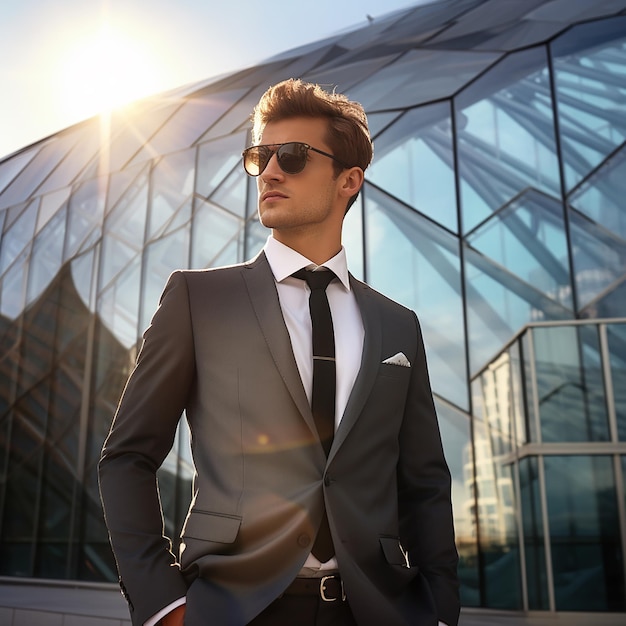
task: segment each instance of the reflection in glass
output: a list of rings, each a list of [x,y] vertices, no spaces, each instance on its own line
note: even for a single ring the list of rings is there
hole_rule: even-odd
[[[486,257],[468,246],[464,249],[467,311],[469,331],[471,370],[473,374],[490,361],[518,330],[527,324],[535,321],[567,319],[571,318],[571,312],[551,297],[546,295],[533,284],[523,281]]]
[[[457,549],[459,553],[459,564],[458,571],[461,584],[461,602],[463,606],[480,606],[479,566],[477,538],[474,510],[473,468],[471,464],[471,439],[469,415],[458,410],[446,402],[435,396],[435,403],[441,431],[442,440],[452,479],[452,498]]]
[[[562,204],[543,194],[533,191],[523,193],[484,224],[468,236],[466,240],[470,246],[495,264],[504,268],[508,271],[565,307],[572,309],[572,296],[567,245]]]
[[[191,150],[164,157],[153,170],[150,191],[150,208],[146,238],[149,240],[162,234],[163,230],[171,228],[172,224],[181,206],[187,203],[193,191],[195,158],[195,151]]]
[[[2,248],[0,252],[0,275],[12,264],[31,242],[36,224],[39,200],[30,202],[19,217],[6,231],[2,238]]]
[[[175,269],[186,269],[189,265],[190,227],[183,227],[169,235],[149,244],[146,248],[144,255],[144,275],[141,299],[141,317],[139,323],[139,329],[142,333],[147,327],[158,305],[160,296],[166,284],[168,277]]]
[[[555,141],[546,50],[539,47],[510,55],[459,95],[455,101],[463,232],[467,232],[505,206],[519,194],[529,189],[539,190],[556,198],[560,198],[560,181]]]
[[[423,331],[434,390],[444,398],[463,408],[467,408],[468,400],[463,339],[463,319],[458,242],[453,236],[416,213],[368,185],[364,192],[366,236],[365,240],[367,281],[374,287],[408,307],[417,311]]]
[[[620,289],[626,274],[626,241],[581,215],[575,209],[570,209],[569,214],[571,244],[576,252],[573,256],[573,261],[579,309],[585,309],[585,317],[618,317],[624,314],[626,299]]]
[[[520,489],[520,503],[524,542],[524,549],[528,603],[528,608],[532,610],[549,610],[548,585],[546,567],[545,536],[543,528],[543,514],[541,501],[538,462],[537,457],[527,457],[520,460],[519,467]]]
[[[619,441],[626,442],[626,384],[623,383],[626,381],[626,324],[612,324],[607,327],[607,333],[613,393],[618,435]]]
[[[85,182],[75,190],[70,200],[70,208],[65,249],[64,259],[68,259],[97,239],[101,234],[101,229],[105,203],[105,188],[104,181],[96,179]]]
[[[494,446],[498,439],[490,436],[488,425],[483,421],[475,417],[473,428],[474,437],[472,458],[475,471],[473,482],[473,489],[476,494],[476,507],[477,527],[482,559],[482,568],[484,592],[484,602],[493,608],[519,609],[523,607],[520,570],[519,540],[515,514],[516,509],[513,468],[506,456],[499,453]]]
[[[626,83],[624,79],[626,64],[626,16],[610,20],[580,25],[568,31],[550,45],[553,58],[554,76],[564,168],[567,189],[570,190],[584,178],[607,156],[626,139],[624,120],[626,113]]]
[[[197,269],[218,266],[218,259],[230,259],[230,261],[225,260],[223,264],[234,263],[241,260],[241,240],[243,221],[230,213],[211,203],[202,201],[196,198],[196,203],[193,220],[192,235],[192,248],[191,267]]]
[[[402,201],[454,232],[458,230],[450,113],[449,104],[436,104],[421,107],[408,112],[376,139],[376,157],[367,172],[368,179]]]
[[[533,329],[536,373],[542,437],[542,442],[573,441],[609,441],[608,421],[598,333],[596,326],[564,326]]]
[[[26,303],[27,305],[36,299],[52,283],[62,264],[63,247],[66,223],[66,210],[57,213],[37,236],[34,242],[30,264]]]
[[[626,213],[623,209],[623,201],[626,196],[626,148],[622,148],[579,186],[568,198],[569,205],[618,238],[626,242]]]
[[[621,547],[615,485],[612,458],[603,456],[557,456],[544,458],[545,470],[556,611],[622,611],[625,603],[624,574],[621,558]]]

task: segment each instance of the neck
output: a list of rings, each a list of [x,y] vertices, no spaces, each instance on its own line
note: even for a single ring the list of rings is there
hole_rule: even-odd
[[[317,265],[320,265],[332,258],[341,250],[341,239],[340,235],[332,238],[326,237],[317,237],[302,233],[299,234],[292,232],[286,235],[284,231],[280,231],[273,230],[272,235],[276,240],[291,248],[305,257]]]

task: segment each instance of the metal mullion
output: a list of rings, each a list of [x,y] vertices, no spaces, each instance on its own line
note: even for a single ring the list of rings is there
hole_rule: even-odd
[[[600,323],[599,328],[599,333],[602,367],[611,442],[618,444],[619,440],[612,375],[606,323]],[[620,533],[624,582],[626,588],[626,501],[625,497],[626,491],[622,469],[621,456],[618,452],[612,455],[615,480],[615,485]]]
[[[556,611],[555,603],[554,580],[551,550],[551,539],[547,506],[547,497],[545,481],[544,457],[541,455],[537,457],[538,463],[539,488],[542,512],[542,523],[544,538],[544,546],[545,558],[546,576],[549,604],[549,609],[552,613]]]
[[[603,323],[598,324],[601,356],[602,369],[604,382],[604,387],[609,424],[610,440],[615,443],[619,442],[618,436],[617,419],[615,407],[614,391],[612,379],[612,373],[610,364],[608,338],[607,335],[607,325]]]
[[[539,490],[541,505],[542,524],[544,539],[544,545],[546,576],[549,604],[549,611],[555,612],[555,607],[554,578],[553,572],[551,549],[551,540],[548,516],[547,499],[545,476],[544,459],[543,454],[538,454],[537,458],[538,464]],[[531,386],[533,393],[533,407],[535,415],[535,419],[537,439],[537,444],[542,444],[541,423],[539,409],[537,382],[537,376],[535,364],[534,333],[531,329],[528,343],[531,380]]]
[[[616,454],[613,458],[615,481],[615,488],[617,500],[618,515],[620,532],[622,556],[622,562],[624,578],[625,593],[626,591],[626,497],[626,491],[622,469],[621,456]]]

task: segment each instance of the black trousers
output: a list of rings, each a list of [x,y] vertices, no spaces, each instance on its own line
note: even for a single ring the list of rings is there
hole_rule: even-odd
[[[319,596],[305,595],[283,595],[268,606],[265,610],[249,623],[249,626],[357,626],[347,601],[324,602]]]

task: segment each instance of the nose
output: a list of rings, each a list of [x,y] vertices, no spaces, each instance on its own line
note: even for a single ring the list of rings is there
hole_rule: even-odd
[[[276,153],[274,153],[269,160],[265,168],[259,177],[264,181],[279,180],[284,179],[284,174],[283,170],[279,166],[277,158]]]

